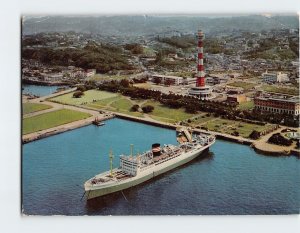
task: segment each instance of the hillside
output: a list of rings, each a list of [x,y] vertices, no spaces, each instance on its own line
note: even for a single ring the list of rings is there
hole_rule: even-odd
[[[23,34],[32,34],[42,32],[49,32],[58,31],[56,32],[71,31],[100,34],[105,35],[126,35],[130,36],[137,35],[145,35],[177,31],[181,33],[187,33],[194,32],[196,28],[200,28],[208,33],[214,33],[238,30],[260,31],[264,30],[286,28],[299,28],[299,24],[297,15],[282,16],[266,17],[257,15],[230,17],[221,17],[215,18],[195,16],[138,16],[134,16],[56,16],[34,17],[25,17],[23,21]]]

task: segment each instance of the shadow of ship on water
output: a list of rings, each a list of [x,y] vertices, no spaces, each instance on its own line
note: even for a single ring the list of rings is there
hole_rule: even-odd
[[[195,165],[204,161],[206,161],[213,160],[214,154],[214,153],[208,150],[202,152],[202,154],[198,157],[187,163],[158,176],[155,177],[143,183],[127,189],[122,191],[120,191],[103,196],[95,198],[88,200],[84,200],[82,201],[86,201],[86,207],[85,205],[88,214],[91,215],[97,215],[101,214],[101,210],[103,210],[107,208],[109,208],[113,205],[118,202],[128,202],[129,205],[131,200],[135,199],[137,194],[140,189],[152,183],[181,169],[183,169],[189,166]],[[118,214],[121,215],[125,215],[123,214]]]

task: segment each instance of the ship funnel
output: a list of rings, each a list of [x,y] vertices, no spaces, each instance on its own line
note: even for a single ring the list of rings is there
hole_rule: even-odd
[[[160,145],[159,143],[155,143],[153,144],[152,145],[152,149],[153,157],[158,156],[161,154],[161,150]]]

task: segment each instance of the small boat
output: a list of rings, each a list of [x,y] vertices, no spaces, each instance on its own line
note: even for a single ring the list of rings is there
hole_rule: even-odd
[[[92,123],[97,126],[101,126],[105,125],[105,123],[100,121],[97,116],[94,121]]]

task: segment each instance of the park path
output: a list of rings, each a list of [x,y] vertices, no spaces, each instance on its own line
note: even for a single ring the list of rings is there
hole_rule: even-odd
[[[72,89],[67,89],[67,90],[55,93],[45,96],[33,99],[24,99],[23,103],[32,103],[45,104],[51,106],[51,108],[43,110],[30,113],[26,114],[23,114],[23,118],[33,117],[34,116],[50,112],[59,110],[64,108],[64,105],[60,104],[57,104],[49,101],[45,101],[46,99],[55,97],[61,95],[69,93],[77,89],[75,88],[70,88]]]
[[[290,151],[294,149],[295,145],[295,142],[293,142],[291,146],[282,146],[268,143],[269,138],[274,134],[279,133],[284,129],[287,129],[287,127],[280,126],[277,130],[270,132],[270,133],[263,136],[258,140],[253,143],[254,147],[259,150],[262,151],[273,153],[281,153],[285,154],[290,152]]]
[[[68,89],[68,90],[34,99],[29,99],[24,102],[29,103],[41,103],[52,106],[52,108],[32,113],[24,115],[23,118],[39,115],[44,113],[49,112],[55,111],[61,109],[67,109],[87,113],[91,115],[91,116],[85,119],[80,120],[61,125],[47,129],[39,131],[24,135],[22,137],[23,142],[27,142],[48,136],[56,134],[70,130],[87,125],[93,123],[91,122],[97,118],[100,120],[104,120],[112,118],[113,116],[112,114],[104,112],[105,113],[99,113],[99,111],[80,107],[51,102],[46,100],[47,99],[74,91],[77,88]]]

